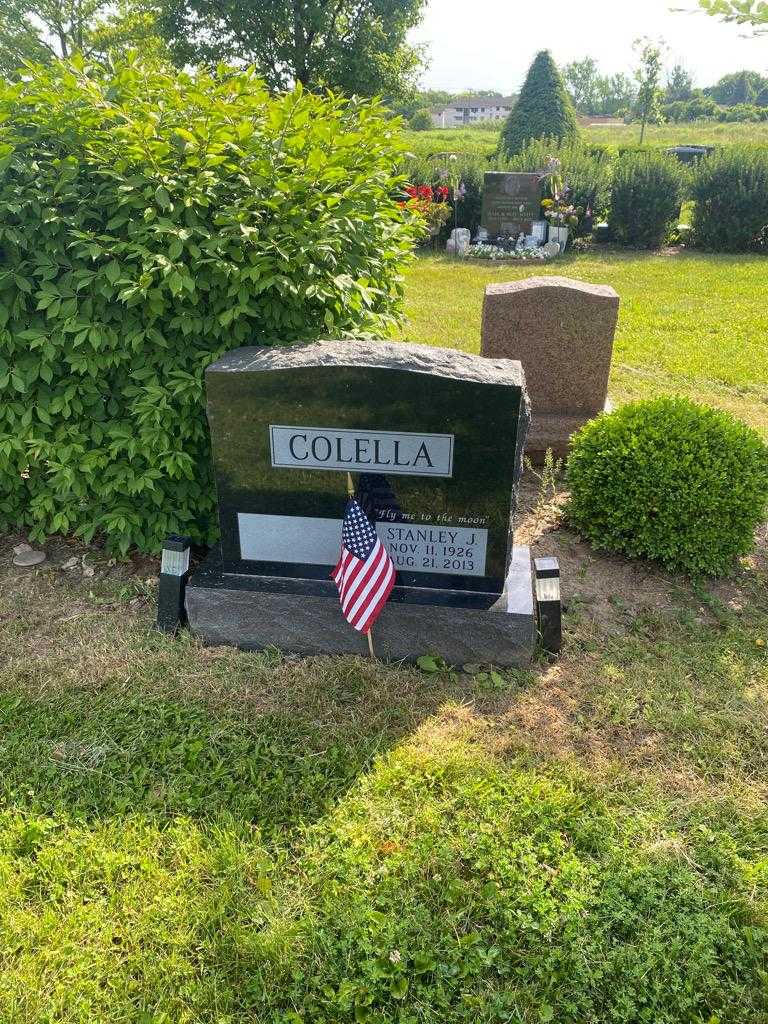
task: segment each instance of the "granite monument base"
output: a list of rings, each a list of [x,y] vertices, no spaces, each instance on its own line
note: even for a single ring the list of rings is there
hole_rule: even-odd
[[[567,460],[570,450],[570,439],[577,431],[598,414],[593,412],[580,415],[570,415],[559,413],[544,413],[538,414],[534,412],[526,444],[526,455],[535,464],[540,464],[544,461],[547,451],[551,450],[555,458]],[[610,412],[613,404],[608,400],[603,411]]]
[[[251,651],[273,646],[284,652],[305,655],[328,654],[368,654],[367,638],[352,629],[341,614],[337,589],[332,581],[222,573],[220,552],[215,548],[186,586],[186,607],[190,629],[208,645],[230,645]],[[529,548],[515,547],[502,595],[396,586],[373,631],[376,656],[384,660],[413,661],[425,653],[437,653],[450,664],[459,665],[472,661],[503,666],[529,665],[536,647],[537,629],[534,611],[532,569]]]

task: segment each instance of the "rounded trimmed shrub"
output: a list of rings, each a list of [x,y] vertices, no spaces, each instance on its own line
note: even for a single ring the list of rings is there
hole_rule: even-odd
[[[645,248],[658,248],[664,243],[680,213],[687,175],[679,161],[673,156],[658,152],[638,151],[623,153],[614,164],[609,222],[613,236],[619,241]]]
[[[230,348],[387,332],[399,314],[402,263],[412,250],[414,227],[398,201],[403,180],[394,169],[403,156],[398,127],[379,104],[295,91],[273,96],[250,72],[186,73],[133,62],[106,72],[58,63],[0,91],[0,529],[24,528],[37,540],[52,532],[104,538],[111,549],[157,549],[170,531],[209,543],[215,536],[215,504],[204,403],[203,369]]]
[[[694,175],[692,192],[695,203],[693,224],[696,244],[719,252],[765,251],[768,246],[768,153],[764,149],[744,147],[730,147],[719,150],[697,163]]]
[[[729,414],[682,398],[660,398],[632,403],[588,422],[573,438],[567,473],[572,496],[568,508],[569,521],[596,547],[658,561],[668,568],[698,574],[723,575],[733,568],[735,559],[751,550],[754,534],[768,507],[768,449],[756,432]]]

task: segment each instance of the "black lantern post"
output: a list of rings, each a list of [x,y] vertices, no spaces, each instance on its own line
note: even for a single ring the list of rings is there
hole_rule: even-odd
[[[175,535],[170,535],[163,545],[158,595],[157,629],[164,632],[175,632],[186,623],[185,592],[190,565],[191,542],[189,538]]]
[[[560,570],[558,560],[552,556],[534,559],[535,588],[539,628],[543,649],[549,654],[559,654],[562,647],[562,614],[560,584]]]

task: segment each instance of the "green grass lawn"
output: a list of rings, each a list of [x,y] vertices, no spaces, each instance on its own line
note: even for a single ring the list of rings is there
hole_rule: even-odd
[[[137,559],[125,566],[68,542],[50,542],[48,563],[32,571],[10,567],[11,537],[0,545],[0,1023],[13,1024],[767,1024],[768,998],[768,536],[732,581],[694,583],[647,565],[599,555],[560,525],[558,508],[529,481],[519,527],[538,553],[560,553],[568,608],[564,657],[521,673],[431,672],[351,658],[298,659],[203,648],[187,634],[172,638],[152,632],[155,562]],[[604,254],[576,257],[550,269],[616,286],[623,304],[612,387],[616,399],[678,389],[731,408],[765,430],[768,419],[763,262],[748,258]],[[483,284],[522,272],[424,258],[408,271],[406,334],[416,340],[477,350]]]
[[[650,126],[646,131],[644,146],[665,147],[688,144],[701,145],[726,145],[741,144],[768,145],[768,122],[750,124],[703,122]],[[422,132],[405,132],[409,148],[419,156],[444,151],[490,155],[497,149],[499,129],[491,127],[474,128],[438,129]],[[635,124],[593,125],[580,129],[583,141],[614,147],[633,146],[639,144],[639,126]]]
[[[646,130],[644,145],[662,147],[690,144],[720,146],[739,144],[768,145],[768,122],[750,123],[726,123],[702,121],[690,123],[671,123],[650,126]],[[596,124],[582,129],[584,137],[588,142],[605,144],[611,146],[631,146],[639,144],[639,124],[606,125]]]
[[[606,618],[569,588],[568,651],[560,663],[493,679],[378,665],[355,658],[290,660],[201,647],[188,637],[169,639],[150,632],[152,607],[139,576],[129,583],[93,556],[97,576],[85,580],[55,566],[23,577],[3,568],[0,612],[0,1021],[16,1022],[163,1022],[431,1022],[758,1022],[767,1020],[768,819],[765,764],[768,757],[768,602],[765,571],[753,571],[739,586],[740,615],[719,598],[681,582],[665,606],[623,606],[616,593]]]
[[[719,256],[680,252],[664,255],[595,250],[587,254],[578,254],[545,266],[488,265],[480,262],[461,263],[443,256],[421,256],[407,272],[405,337],[413,341],[479,352],[482,299],[486,284],[540,274],[556,274],[615,287],[621,301],[610,389],[615,402],[664,393],[679,393],[729,409],[768,435],[768,304],[762,300],[768,278],[768,261],[762,256]]]

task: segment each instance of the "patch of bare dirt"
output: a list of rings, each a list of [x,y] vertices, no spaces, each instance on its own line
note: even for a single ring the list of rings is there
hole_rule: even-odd
[[[560,561],[563,602],[569,610],[582,612],[610,633],[623,632],[628,624],[647,612],[668,613],[676,609],[687,608],[704,623],[712,619],[712,607],[702,604],[690,579],[684,575],[674,574],[649,561],[631,559],[598,551],[568,528],[565,522],[566,491],[542,495],[540,481],[528,470],[521,483],[515,531],[515,542],[530,545],[533,557],[554,556]],[[755,552],[742,560],[740,570],[731,578],[706,580],[705,592],[728,611],[739,614],[750,600],[750,591],[768,572],[768,523],[757,530]]]

